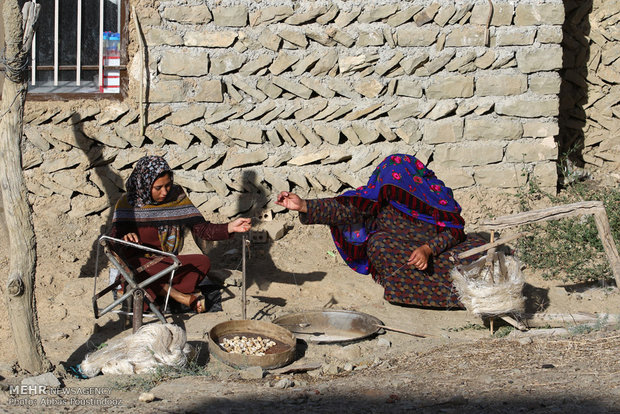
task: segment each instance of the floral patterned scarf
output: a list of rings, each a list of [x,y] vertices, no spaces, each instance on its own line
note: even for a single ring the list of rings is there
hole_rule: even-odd
[[[387,157],[377,166],[366,185],[354,190],[348,191],[337,197],[338,201],[345,203],[349,202],[359,209],[372,215],[376,215],[383,204],[389,204],[411,218],[430,223],[438,227],[440,231],[447,230],[459,232],[464,228],[464,221],[460,215],[461,206],[454,200],[452,190],[436,177],[433,171],[412,155],[395,154]],[[370,234],[364,223],[354,223],[345,225],[331,227],[332,235],[340,254],[351,268],[360,273],[369,274],[369,263],[365,248]]]

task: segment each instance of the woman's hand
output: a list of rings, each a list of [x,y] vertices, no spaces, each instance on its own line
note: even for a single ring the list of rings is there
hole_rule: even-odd
[[[238,218],[233,221],[228,223],[228,231],[229,233],[233,233],[237,232],[240,233],[247,232],[251,227],[251,218]]]
[[[428,258],[431,256],[432,252],[430,248],[426,243],[413,251],[408,260],[406,264],[415,266],[419,270],[425,270],[428,266]]]
[[[139,240],[138,236],[137,234],[132,232],[132,233],[125,234],[122,238],[125,241],[136,243],[140,243]]]
[[[284,191],[281,191],[277,197],[276,204],[284,207],[290,210],[298,211],[302,213],[307,213],[307,205],[306,200],[302,199],[298,195]]]

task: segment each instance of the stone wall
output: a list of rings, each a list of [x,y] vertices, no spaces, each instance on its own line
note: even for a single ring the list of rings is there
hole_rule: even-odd
[[[122,101],[27,102],[23,163],[31,196],[50,211],[78,216],[102,212],[116,199],[134,162],[144,154],[164,154],[175,172],[175,180],[186,187],[203,212],[227,217],[273,207],[273,193],[287,189],[309,196],[331,195],[365,182],[373,167],[387,154],[398,151],[417,155],[454,189],[492,188],[512,191],[533,178],[549,191],[555,191],[560,77],[564,7],[561,1],[494,1],[488,32],[489,2],[461,0],[411,1],[191,1],[134,1],[147,44],[147,76],[142,77],[148,89],[145,136],[140,135],[138,100],[140,64],[134,23],[130,23],[129,96]]]
[[[579,161],[584,161],[586,169],[607,173],[620,171],[620,29],[618,25],[620,18],[620,2],[597,0],[577,1],[571,0],[566,2],[567,16],[565,26],[564,48],[566,52],[564,81],[561,97],[563,111],[560,119],[562,141],[561,150]],[[569,165],[566,173],[571,174]]]

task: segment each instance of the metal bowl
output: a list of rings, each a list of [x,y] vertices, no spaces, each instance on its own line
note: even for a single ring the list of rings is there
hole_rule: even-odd
[[[259,366],[265,369],[272,369],[284,366],[292,362],[295,357],[296,343],[296,338],[290,331],[282,327],[269,322],[246,320],[234,320],[221,323],[216,325],[209,331],[208,338],[208,345],[210,353],[223,362],[236,368],[246,368],[252,366]],[[231,338],[235,336],[244,336],[249,337],[255,337],[259,336],[273,340],[277,344],[268,350],[265,355],[261,356],[238,354],[229,353],[218,344],[225,338]]]
[[[324,343],[332,343],[352,341],[362,339],[374,334],[378,331],[383,324],[378,318],[361,312],[342,310],[324,310],[320,311],[313,311],[289,314],[275,319],[273,323],[285,328],[294,333],[298,338],[306,340],[307,342]]]

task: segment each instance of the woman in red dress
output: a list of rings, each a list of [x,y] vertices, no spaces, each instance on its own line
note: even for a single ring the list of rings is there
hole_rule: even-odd
[[[194,236],[206,240],[224,240],[230,238],[234,232],[247,232],[251,226],[251,218],[239,218],[225,224],[214,224],[205,220],[181,187],[173,183],[173,173],[165,160],[158,156],[146,156],[139,160],[126,183],[127,192],[116,204],[110,236],[178,255],[183,245],[183,227],[189,228]],[[210,259],[206,256],[201,254],[179,255],[181,266],[176,270],[170,286],[166,277],[162,278],[146,287],[146,293],[152,297],[165,296],[168,291],[173,299],[199,313],[206,311],[206,303],[198,288],[210,269]],[[153,260],[149,254],[140,249],[126,248],[123,253],[130,266],[138,268]],[[168,267],[171,263],[170,259],[165,259],[142,271],[137,276],[138,280],[142,281]]]

